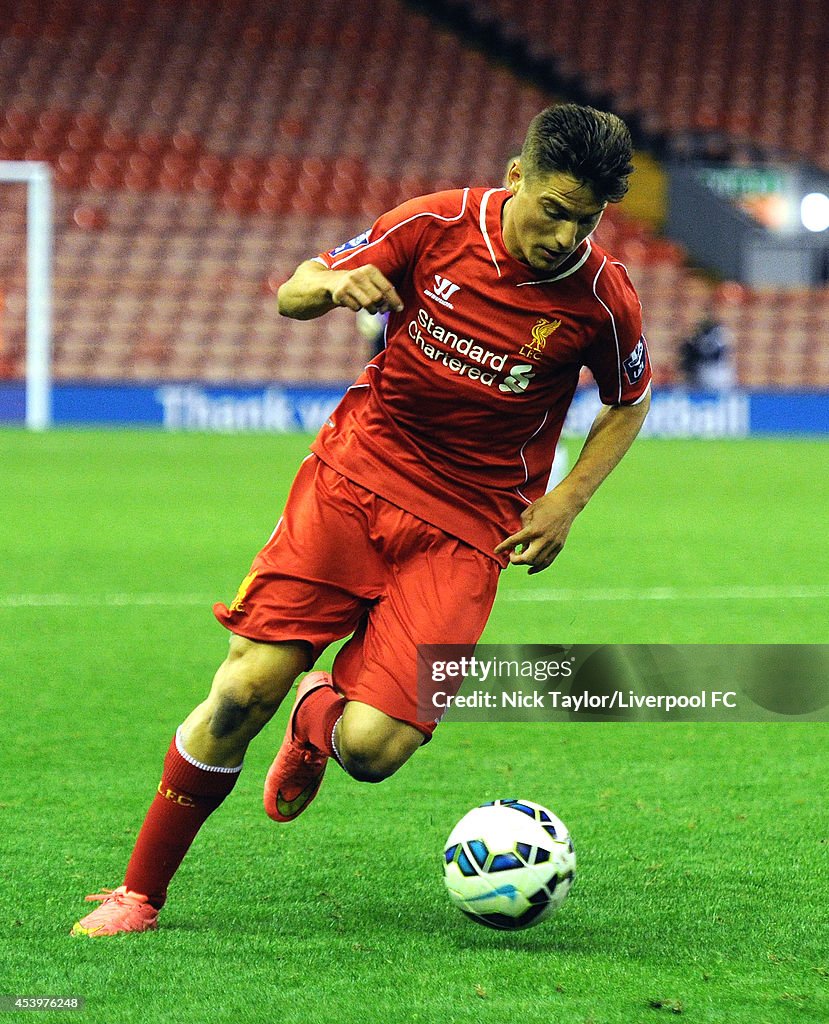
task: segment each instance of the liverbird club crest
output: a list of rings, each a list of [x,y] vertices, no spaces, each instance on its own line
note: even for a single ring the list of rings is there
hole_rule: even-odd
[[[546,346],[547,338],[561,326],[561,319],[551,320],[539,317],[531,332],[532,340],[526,343],[520,350],[520,355],[535,360],[539,360]]]

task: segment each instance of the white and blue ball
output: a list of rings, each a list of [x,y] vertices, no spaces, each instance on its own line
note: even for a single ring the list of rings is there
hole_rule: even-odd
[[[576,858],[569,831],[562,821],[545,807],[528,800],[497,800],[471,810],[457,824],[447,839],[444,851],[444,879],[451,900],[465,914],[476,922],[496,929],[516,930],[533,926],[553,915],[566,899],[575,878]]]

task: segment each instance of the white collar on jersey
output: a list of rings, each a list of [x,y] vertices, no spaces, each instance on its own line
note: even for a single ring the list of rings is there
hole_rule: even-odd
[[[490,197],[496,192],[504,190],[500,188],[493,188],[485,192],[481,200],[479,219],[479,226],[491,258],[499,277],[502,277],[501,271],[486,224],[486,214]],[[583,254],[574,265],[565,271],[550,278],[523,282],[516,286],[519,287],[541,285],[554,282],[565,278],[578,271],[588,259],[592,249],[589,237],[582,243],[586,249]]]
[[[584,253],[572,267],[565,271],[553,277],[547,279],[522,282],[516,286],[520,287],[538,285],[557,281],[565,278],[571,275],[580,269],[588,259],[592,250],[592,246],[589,237],[582,242],[585,248]]]

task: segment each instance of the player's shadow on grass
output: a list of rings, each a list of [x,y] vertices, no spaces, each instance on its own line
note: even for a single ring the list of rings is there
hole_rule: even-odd
[[[521,931],[504,931],[483,928],[470,922],[469,929],[464,929],[462,921],[456,929],[447,930],[446,938],[457,951],[470,952],[485,950],[535,953],[542,951],[546,953],[559,953],[563,955],[572,955],[583,950],[568,943],[567,937],[563,932],[548,925]]]
[[[582,927],[579,922],[551,919],[533,928],[517,931],[501,931],[480,926],[470,922],[467,928],[462,920],[442,930],[445,941],[459,951],[507,950],[517,952],[542,952],[572,957],[591,957],[599,954],[616,958],[632,957],[643,962],[653,959],[654,947],[652,936],[627,937],[621,940],[598,930]],[[662,936],[658,944],[661,960],[672,959],[672,944]],[[676,948],[677,954],[683,950],[678,942]]]
[[[364,944],[390,950],[400,943],[434,943],[465,953],[490,950],[548,954],[575,957],[601,955],[652,961],[656,943],[663,961],[682,951],[681,939],[667,928],[657,936],[651,931],[643,933],[633,925],[610,933],[607,928],[593,922],[573,907],[565,907],[561,913],[535,927],[516,931],[491,929],[464,918],[455,908],[439,899],[426,899],[401,913],[399,906],[379,900],[354,902],[345,894],[318,894],[289,902],[274,900],[243,908],[230,918],[223,918],[222,931],[218,934],[215,916],[181,911],[167,918],[163,933],[169,936],[186,934],[210,947],[214,937],[222,947],[226,930],[238,941],[294,944],[306,935],[327,936],[332,942],[350,947]]]

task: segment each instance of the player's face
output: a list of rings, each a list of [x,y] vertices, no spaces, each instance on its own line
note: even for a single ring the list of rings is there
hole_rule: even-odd
[[[563,172],[554,172],[527,177],[521,172],[520,160],[514,160],[508,170],[505,185],[514,194],[504,206],[502,230],[504,243],[512,256],[540,272],[555,271],[598,225],[606,204],[598,202],[590,187]]]

